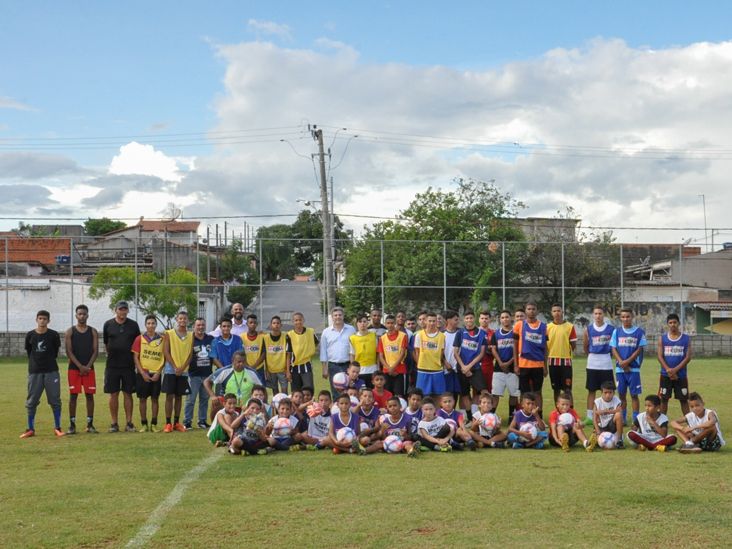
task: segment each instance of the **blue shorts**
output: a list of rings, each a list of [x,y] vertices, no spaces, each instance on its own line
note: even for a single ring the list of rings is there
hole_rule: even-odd
[[[445,385],[445,392],[456,393],[461,393],[461,386],[459,378],[457,372],[452,370],[444,373]]]
[[[640,372],[616,372],[617,384],[617,390],[618,394],[625,394],[628,389],[630,392],[631,396],[636,396],[642,393],[641,379]]]
[[[418,370],[417,375],[416,386],[423,391],[424,395],[442,395],[445,391],[445,377],[443,371],[439,371],[433,372]]]

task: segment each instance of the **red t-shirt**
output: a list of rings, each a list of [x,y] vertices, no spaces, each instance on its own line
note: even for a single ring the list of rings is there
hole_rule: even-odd
[[[377,394],[376,390],[374,388],[373,393],[376,408],[385,409],[387,405],[387,401],[393,396],[392,393],[385,389],[381,395]]]
[[[558,419],[560,414],[559,410],[555,409],[550,414],[549,421],[550,425],[558,423]],[[574,418],[576,423],[580,421],[580,417],[574,409],[570,408],[570,410],[566,413],[570,413]]]

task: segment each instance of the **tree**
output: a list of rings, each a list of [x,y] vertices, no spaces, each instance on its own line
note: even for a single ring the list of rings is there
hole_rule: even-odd
[[[185,309],[193,316],[197,311],[198,306],[196,292],[196,275],[187,270],[180,268],[168,272],[166,285],[162,273],[152,272],[139,272],[137,279],[137,300],[135,290],[135,275],[133,267],[102,267],[93,278],[89,293],[90,298],[98,299],[108,295],[110,299],[110,309],[114,309],[115,302],[122,300],[134,303],[143,314],[154,314],[163,325],[170,327],[175,314],[181,309]]]
[[[254,297],[256,293],[256,287],[259,283],[259,278],[258,274],[251,264],[251,256],[242,252],[243,246],[243,242],[239,239],[235,238],[220,258],[220,278],[225,282],[233,283],[229,288],[227,294],[227,298],[230,303],[241,303],[247,306]]]
[[[84,229],[87,234],[93,236],[102,235],[117,230],[125,228],[126,226],[125,222],[110,219],[106,217],[100,218],[89,218],[84,223]]]

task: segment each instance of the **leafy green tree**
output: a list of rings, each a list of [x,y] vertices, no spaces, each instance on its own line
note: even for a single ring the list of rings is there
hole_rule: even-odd
[[[101,235],[124,228],[127,226],[124,222],[110,219],[106,217],[100,218],[89,218],[84,223],[84,229],[87,234],[93,236]]]
[[[220,258],[220,277],[224,282],[235,283],[229,287],[227,294],[227,298],[230,303],[243,303],[245,306],[249,304],[256,294],[259,277],[257,272],[252,265],[252,257],[248,254],[243,253],[243,242],[239,239],[234,239]]]

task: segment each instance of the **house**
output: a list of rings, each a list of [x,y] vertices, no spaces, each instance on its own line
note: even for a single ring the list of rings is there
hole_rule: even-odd
[[[8,275],[19,276],[35,276],[50,273],[57,272],[62,265],[67,265],[71,263],[72,238],[33,237],[21,236],[13,232],[0,234],[0,272],[5,273],[5,264],[8,263]],[[74,261],[79,262],[81,257],[75,245],[74,248]]]

